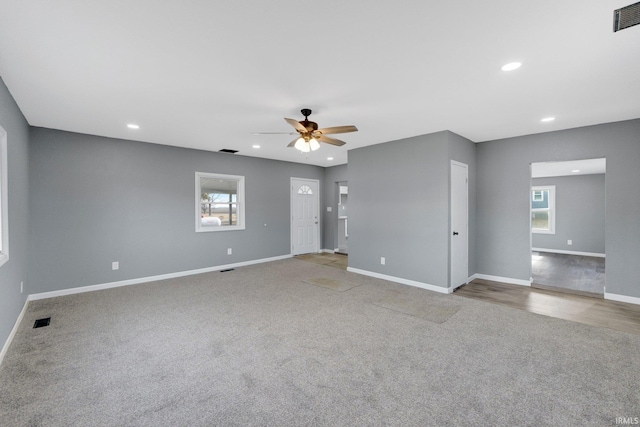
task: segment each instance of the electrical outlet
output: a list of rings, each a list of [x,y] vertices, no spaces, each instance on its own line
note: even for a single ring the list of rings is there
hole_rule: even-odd
[[[232,254],[232,248],[228,248],[227,250],[227,254],[230,255]]]
[[[23,294],[24,290],[23,281],[21,281],[20,284],[20,293]]]
[[[380,259],[380,263],[381,265],[385,265],[386,261],[385,257],[381,257]]]
[[[117,262],[112,262],[112,270],[119,270],[119,262],[115,261]]]
[[[572,245],[572,240],[567,240],[567,244],[570,245]]]
[[[327,208],[327,212],[332,212],[332,207],[330,206],[328,207]]]

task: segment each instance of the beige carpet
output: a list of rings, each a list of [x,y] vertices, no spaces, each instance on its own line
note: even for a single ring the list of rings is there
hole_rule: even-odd
[[[440,323],[444,323],[461,308],[460,306],[448,304],[447,305],[441,304],[437,305],[432,303],[427,300],[416,298],[410,298],[399,293],[397,294],[388,296],[375,302],[374,305],[385,308],[408,315],[417,317],[431,322]]]
[[[329,289],[337,291],[342,292],[346,291],[360,285],[346,281],[327,277],[315,277],[303,280],[303,282]]]
[[[640,336],[532,314],[516,309],[402,285],[296,259],[287,260],[143,284],[30,302],[0,369],[0,427],[9,426],[191,426],[593,426],[615,425],[616,417],[640,417]],[[303,282],[312,277],[359,285],[341,292]],[[50,326],[33,330],[34,319],[51,316]]]

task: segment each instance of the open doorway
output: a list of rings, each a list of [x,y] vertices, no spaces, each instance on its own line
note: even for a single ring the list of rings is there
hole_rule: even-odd
[[[605,289],[605,192],[606,158],[558,162],[541,162],[531,164],[531,185],[530,196],[531,210],[532,286],[585,295],[603,297]]]
[[[335,250],[336,253],[344,254],[348,254],[348,183],[344,181],[342,182],[337,182],[338,191],[337,226],[335,229],[337,234],[335,241],[337,244]]]

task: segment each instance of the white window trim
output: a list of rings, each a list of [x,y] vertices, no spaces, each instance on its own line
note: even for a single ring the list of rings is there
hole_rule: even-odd
[[[531,192],[536,191],[543,191],[545,190],[549,192],[548,211],[549,211],[549,229],[539,229],[531,227],[531,232],[537,234],[555,234],[555,220],[556,216],[555,197],[555,193],[556,185],[546,185],[544,186],[537,186],[531,187]],[[548,209],[534,209],[530,207],[530,211],[534,212],[537,210],[546,210]]]
[[[0,125],[0,209],[0,231],[1,235],[0,260],[0,266],[7,262],[9,259],[8,216],[8,183],[7,138],[7,132]]]
[[[195,216],[196,232],[215,232],[241,230],[245,230],[245,177],[243,176],[221,174],[215,173],[195,172]],[[237,225],[228,225],[216,227],[203,227],[201,221],[201,195],[200,178],[209,178],[231,180],[237,180],[236,211]]]

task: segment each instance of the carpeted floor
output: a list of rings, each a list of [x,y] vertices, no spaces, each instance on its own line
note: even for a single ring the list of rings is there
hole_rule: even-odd
[[[201,275],[31,302],[0,370],[0,426],[283,426],[316,425],[346,426],[369,425],[428,426],[467,425],[615,425],[617,417],[640,417],[640,336],[532,314],[520,310],[401,285],[295,259],[280,261]],[[310,283],[317,278],[352,285],[347,289]],[[32,330],[34,319],[51,316],[51,326]]]

